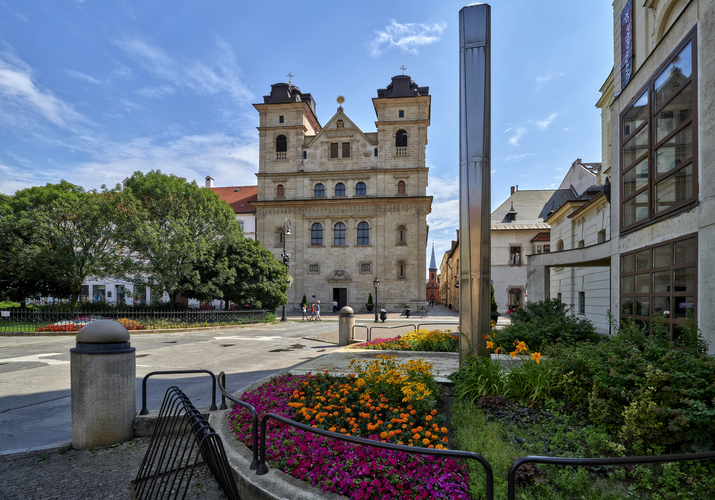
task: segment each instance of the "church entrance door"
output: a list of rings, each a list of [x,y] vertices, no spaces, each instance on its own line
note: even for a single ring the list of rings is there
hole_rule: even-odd
[[[343,308],[341,307],[347,306],[347,288],[333,288],[333,300],[338,301],[338,312]]]

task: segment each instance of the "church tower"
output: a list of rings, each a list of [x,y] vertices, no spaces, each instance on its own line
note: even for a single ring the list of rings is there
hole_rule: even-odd
[[[437,271],[438,271],[436,263],[434,247],[434,241],[433,243],[432,252],[429,270],[429,277],[426,289],[426,299],[428,303],[432,303],[436,304],[440,303],[439,290],[439,284],[437,281]]]

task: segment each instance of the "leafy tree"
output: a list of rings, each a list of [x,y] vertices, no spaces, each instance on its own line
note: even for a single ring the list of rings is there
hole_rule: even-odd
[[[135,172],[127,182],[125,188],[115,199],[118,210],[117,229],[118,237],[129,253],[123,262],[123,276],[129,281],[137,285],[145,285],[159,291],[167,291],[173,308],[178,296],[208,300],[222,297],[221,287],[235,278],[235,272],[228,266],[228,258],[220,256],[222,241],[227,235],[240,234],[240,227],[231,208],[211,190],[201,188],[194,182],[189,183],[184,178],[163,174],[159,170],[146,173]]]
[[[498,306],[495,299],[495,294],[493,285],[490,285],[491,289],[491,313],[494,314],[498,312]]]
[[[0,202],[0,255],[0,270],[3,276],[0,286],[0,295],[22,301],[29,297],[48,295],[59,297],[71,297],[73,303],[77,301],[82,283],[89,277],[100,278],[113,275],[120,259],[115,249],[113,216],[111,202],[112,192],[97,193],[85,191],[80,187],[63,180],[59,183],[18,191],[13,197],[4,197]]]
[[[306,295],[303,295],[303,297],[301,303],[301,304],[306,305],[307,305],[307,300]]]

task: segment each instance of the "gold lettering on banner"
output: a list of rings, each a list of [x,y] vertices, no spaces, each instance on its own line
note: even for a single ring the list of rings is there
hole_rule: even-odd
[[[329,137],[342,136],[354,136],[356,132],[346,131],[337,131],[333,132],[325,132],[325,136]]]

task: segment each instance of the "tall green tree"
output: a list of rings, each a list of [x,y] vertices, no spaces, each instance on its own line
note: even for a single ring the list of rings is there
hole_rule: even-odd
[[[47,295],[58,297],[71,297],[73,303],[77,301],[82,283],[90,277],[101,278],[114,275],[120,258],[115,249],[113,214],[111,201],[112,193],[107,191],[103,193],[86,192],[80,187],[63,180],[59,183],[25,189],[0,201],[0,253],[0,269],[5,276],[0,284],[5,296],[22,302],[26,298]]]
[[[215,193],[177,176],[164,174],[159,171],[151,171],[145,174],[136,171],[128,180],[123,190],[115,199],[118,214],[117,225],[117,238],[128,251],[123,263],[123,277],[134,284],[150,286],[153,290],[166,291],[174,308],[178,296],[208,300],[222,297],[221,287],[234,278],[235,273],[229,266],[227,257],[221,255],[222,241],[229,235],[241,232],[240,227],[230,206],[219,199]]]

